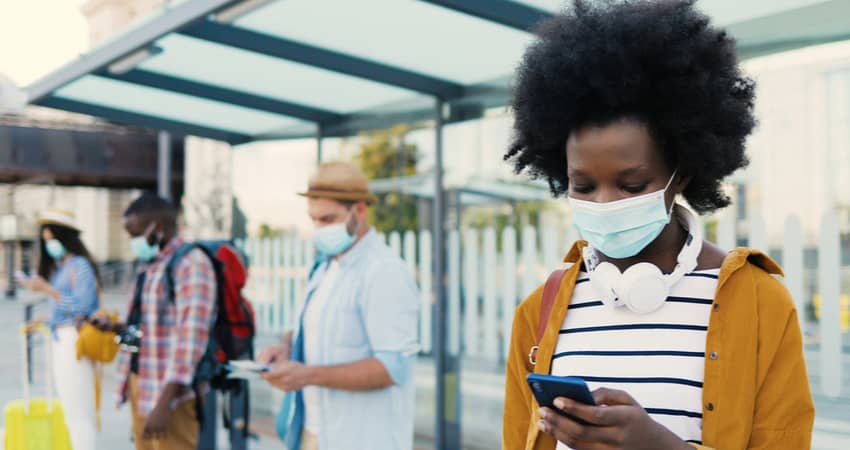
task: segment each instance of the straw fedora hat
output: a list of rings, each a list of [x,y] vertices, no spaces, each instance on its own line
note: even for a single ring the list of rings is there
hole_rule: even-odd
[[[324,198],[341,201],[365,202],[371,204],[377,201],[376,196],[369,192],[368,180],[358,166],[347,162],[328,162],[320,165],[317,172],[309,181],[308,190],[297,194],[311,198]]]
[[[65,227],[79,232],[80,230],[76,222],[75,214],[71,211],[58,209],[49,209],[41,214],[36,221],[40,225],[53,225]]]

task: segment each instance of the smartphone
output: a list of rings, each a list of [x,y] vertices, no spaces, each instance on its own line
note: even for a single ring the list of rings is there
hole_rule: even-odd
[[[30,278],[28,275],[23,272],[19,270],[14,272],[14,276],[16,280],[23,281],[29,280]]]
[[[591,425],[583,420],[570,415],[555,407],[554,400],[559,397],[566,397],[578,402],[590,405],[596,405],[593,397],[586,383],[581,378],[568,376],[566,377],[536,374],[532,373],[527,376],[527,381],[538,403],[542,407],[547,407],[568,418],[584,425]]]
[[[264,364],[251,360],[232,360],[228,362],[227,367],[230,371],[235,372],[240,371],[244,371],[256,373],[262,373],[270,371],[270,367]]]

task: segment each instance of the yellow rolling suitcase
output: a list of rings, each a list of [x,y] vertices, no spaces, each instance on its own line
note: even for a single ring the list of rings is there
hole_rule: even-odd
[[[31,398],[29,382],[27,378],[28,364],[26,353],[26,334],[22,332],[23,340],[23,358],[21,378],[23,386],[23,399],[10,402],[5,407],[5,428],[4,450],[72,450],[61,404],[53,398],[52,370],[52,337],[48,331],[45,335],[47,363],[47,398]]]

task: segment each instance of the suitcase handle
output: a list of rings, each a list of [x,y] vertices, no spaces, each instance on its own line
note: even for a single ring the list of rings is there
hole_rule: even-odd
[[[45,353],[46,359],[46,373],[47,392],[48,404],[48,413],[53,413],[54,394],[53,389],[54,389],[53,350],[53,340],[54,342],[53,333],[48,329],[44,330],[45,335],[46,349]]]
[[[38,325],[35,330],[44,332],[46,361],[46,375],[48,408],[48,412],[52,412],[54,399],[53,372],[52,368],[53,362],[52,354],[53,350],[53,338],[51,330],[42,325]],[[31,400],[31,388],[28,377],[29,367],[29,361],[27,357],[28,341],[28,334],[27,325],[21,327],[22,359],[21,370],[22,368],[21,378],[23,385],[24,406],[26,414],[29,414],[29,408]]]
[[[22,350],[20,353],[22,357],[20,366],[22,371],[21,376],[23,390],[24,408],[25,413],[29,415],[29,407],[31,395],[30,390],[30,384],[28,378],[28,368],[29,362],[27,357],[28,341],[28,334],[27,325],[25,324],[21,327],[20,336],[21,336]]]

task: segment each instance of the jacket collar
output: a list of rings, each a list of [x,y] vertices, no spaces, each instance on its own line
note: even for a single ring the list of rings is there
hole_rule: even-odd
[[[378,236],[374,228],[370,228],[368,232],[360,239],[355,242],[349,250],[340,257],[339,261],[340,267],[349,267],[357,263],[364,255],[368,254],[370,250],[378,240]]]

